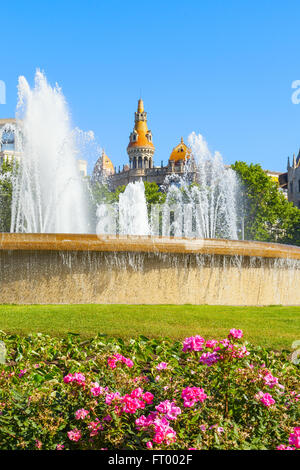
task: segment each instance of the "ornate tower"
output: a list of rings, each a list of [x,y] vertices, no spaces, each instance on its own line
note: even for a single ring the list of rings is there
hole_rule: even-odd
[[[177,146],[173,148],[172,152],[169,158],[169,162],[176,164],[185,163],[185,161],[189,160],[191,156],[191,149],[184,143],[183,138],[182,136],[181,138],[181,142]]]
[[[115,171],[114,167],[110,159],[106,154],[104,150],[102,150],[102,154],[101,155],[98,159],[93,170],[92,178],[92,182],[93,181],[101,182],[103,179],[111,176],[114,175]]]
[[[141,98],[138,102],[138,106],[137,111],[135,114],[135,125],[133,131],[130,135],[130,141],[127,150],[129,157],[130,168],[137,168],[144,169],[153,167],[153,157],[155,148],[152,142],[152,134],[150,130],[148,130],[147,123],[147,114],[144,110],[144,105]]]

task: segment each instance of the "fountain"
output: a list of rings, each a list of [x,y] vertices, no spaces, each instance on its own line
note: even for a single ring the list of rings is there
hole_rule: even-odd
[[[99,220],[97,226],[97,233],[99,236],[108,234],[135,235],[149,235],[150,231],[145,194],[144,185],[142,181],[139,182],[129,183],[124,192],[119,195],[119,203],[111,204],[100,204],[97,210],[97,215]]]
[[[99,236],[106,234],[137,235],[156,235],[184,237],[238,239],[238,231],[236,199],[238,189],[238,181],[235,172],[231,169],[226,169],[219,153],[212,155],[209,151],[207,145],[202,136],[192,133],[189,137],[189,141],[193,158],[185,166],[185,172],[183,178],[176,175],[166,178],[164,189],[166,193],[166,202],[162,205],[152,205],[147,208],[143,185],[142,181],[128,184],[124,193],[120,194],[119,203],[111,204],[101,204],[98,208],[97,214],[98,218],[97,232]],[[196,184],[191,184],[191,174],[196,174]],[[160,215],[162,220],[160,228],[159,224]]]
[[[184,178],[177,177],[173,183],[167,181],[167,195],[163,213],[163,221],[162,234],[168,236],[172,230],[175,236],[181,236],[203,238],[222,238],[235,240],[238,238],[236,198],[238,189],[238,180],[234,170],[225,168],[221,155],[217,152],[212,156],[206,143],[201,135],[197,135],[193,132],[188,139],[191,150],[192,158],[186,162]],[[197,184],[191,184],[191,176],[195,172]],[[170,207],[173,211],[173,222],[170,221]]]
[[[88,218],[84,187],[76,169],[76,139],[72,130],[65,100],[59,87],[51,88],[43,74],[37,71],[34,89],[30,88],[24,77],[19,79],[19,98],[17,126],[13,129],[21,158],[14,180],[11,233],[0,233],[0,303],[80,303],[185,304],[262,305],[271,304],[300,305],[300,248],[285,245],[238,240],[238,219],[236,199],[238,184],[234,171],[225,169],[220,154],[211,155],[203,138],[192,133],[189,140],[193,158],[185,164],[186,172],[183,178],[166,182],[166,203],[162,206],[147,207],[142,181],[129,184],[117,203],[109,205],[100,204],[97,211],[97,234],[93,234]],[[196,185],[191,182],[192,169],[196,176]]]
[[[86,233],[88,229],[87,211],[83,188],[77,170],[75,157],[76,153],[74,133],[71,128],[69,114],[64,97],[58,87],[53,88],[48,84],[44,74],[37,70],[35,78],[35,85],[32,90],[24,77],[20,77],[18,86],[19,94],[17,125],[15,130],[16,138],[16,149],[20,156],[20,167],[13,186],[13,194],[11,232],[44,233]]]

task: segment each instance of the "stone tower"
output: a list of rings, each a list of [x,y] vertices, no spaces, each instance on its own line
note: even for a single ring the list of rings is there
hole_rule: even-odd
[[[155,150],[155,148],[152,142],[152,134],[150,130],[148,130],[147,123],[147,114],[144,110],[144,105],[141,98],[138,102],[137,112],[135,112],[135,125],[133,131],[130,135],[130,141],[128,145],[127,150],[129,157],[129,161],[130,169],[145,169],[153,167],[153,157]]]
[[[294,153],[293,158],[292,165],[290,165],[290,159],[288,159],[287,177],[288,187],[288,200],[292,202],[300,209],[300,148],[297,158]]]

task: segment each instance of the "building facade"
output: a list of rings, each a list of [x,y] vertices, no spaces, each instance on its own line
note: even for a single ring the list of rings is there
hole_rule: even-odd
[[[288,200],[292,202],[296,206],[300,209],[300,149],[298,155],[298,156],[293,155],[292,166],[290,163],[290,159],[288,159],[287,171],[286,176],[286,182],[288,193]]]
[[[16,150],[15,139],[15,135],[16,119],[12,118],[6,119],[0,119],[0,164],[5,159],[9,161],[15,159],[19,161],[21,157],[20,153]],[[78,170],[81,176],[87,176],[87,160],[77,160],[77,164]]]
[[[172,151],[166,166],[154,166],[154,158],[155,148],[153,142],[151,130],[148,129],[147,120],[147,114],[144,109],[144,104],[142,98],[138,102],[137,112],[135,112],[134,127],[129,137],[129,143],[127,147],[128,158],[129,158],[128,164],[124,165],[122,170],[115,167],[104,151],[98,160],[94,169],[92,179],[100,181],[103,176],[107,178],[111,189],[114,190],[118,187],[141,179],[149,183],[154,182],[160,186],[164,183],[167,176],[183,176],[186,162],[191,159],[191,152],[188,146],[184,142],[182,137],[180,142]],[[191,177],[193,180],[193,171]]]
[[[164,184],[166,177],[182,177],[185,173],[185,165],[189,161],[189,174],[191,182],[196,181],[196,170],[190,148],[184,142],[182,136],[180,143],[174,147],[170,155],[166,166],[155,166],[154,161],[155,148],[153,143],[152,132],[148,129],[147,122],[147,114],[144,109],[144,104],[142,98],[138,102],[137,112],[135,112],[134,127],[129,137],[129,143],[127,147],[127,151],[129,159],[128,164],[123,165],[123,169],[114,167],[113,163],[104,151],[95,165],[92,177],[92,181],[97,181],[101,182],[105,179],[113,192],[118,186],[122,186],[141,179],[146,182],[155,182],[159,187]],[[265,170],[266,174],[274,181],[276,181],[287,198],[287,191],[283,173],[267,170]],[[224,166],[230,169],[230,164]]]
[[[12,118],[6,119],[0,119],[0,163],[5,159],[9,161],[16,159],[19,161],[21,155],[16,151],[15,146],[15,141],[14,128],[16,124],[16,119]]]

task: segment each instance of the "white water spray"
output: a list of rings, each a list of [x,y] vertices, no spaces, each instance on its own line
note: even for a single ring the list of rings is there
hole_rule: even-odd
[[[52,88],[47,82],[45,75],[37,70],[35,77],[35,84],[32,90],[24,77],[20,77],[18,86],[19,98],[17,112],[17,124],[15,132],[16,151],[20,153],[20,164],[13,186],[13,194],[11,232],[70,233],[87,233],[89,229],[87,217],[87,209],[82,182],[78,171],[75,157],[77,153],[74,133],[71,128],[69,112],[64,96],[58,86]]]
[[[119,202],[112,205],[100,204],[97,213],[99,220],[97,227],[97,234],[156,235],[183,237],[238,239],[236,198],[238,190],[238,181],[235,172],[231,169],[225,167],[220,153],[211,154],[205,141],[202,136],[192,133],[189,137],[189,142],[192,157],[185,164],[185,172],[183,177],[177,174],[173,173],[167,177],[162,189],[166,192],[166,200],[164,204],[151,206],[151,223],[149,223],[147,207],[145,198],[144,185],[142,181],[128,184],[124,193],[119,195]]]
[[[128,184],[124,192],[119,195],[119,214],[120,232],[121,234],[136,235],[148,235],[150,231],[148,220],[147,207],[145,195],[144,183],[141,181]]]
[[[196,228],[197,236],[204,238],[220,238],[237,239],[237,211],[236,202],[238,187],[238,181],[236,173],[230,168],[225,167],[221,154],[217,151],[213,156],[209,150],[206,142],[200,134],[197,136],[194,132],[189,135],[188,141],[195,162],[197,186],[193,186],[190,190],[191,203],[199,207],[196,213]]]
[[[142,181],[127,184],[125,191],[119,195],[119,202],[112,204],[99,204],[97,211],[98,220],[97,229],[97,234],[100,235],[116,234],[117,232],[122,235],[150,235],[150,228],[148,220],[147,206],[146,202],[144,185]]]
[[[185,173],[183,177],[173,174],[165,180],[166,198],[166,203],[163,210],[163,222],[162,233],[167,236],[171,233],[176,236],[181,236],[203,238],[218,238],[237,239],[237,214],[236,201],[238,182],[235,172],[231,169],[225,167],[220,153],[211,154],[205,141],[201,135],[197,135],[193,132],[188,139],[192,157],[185,165]]]

